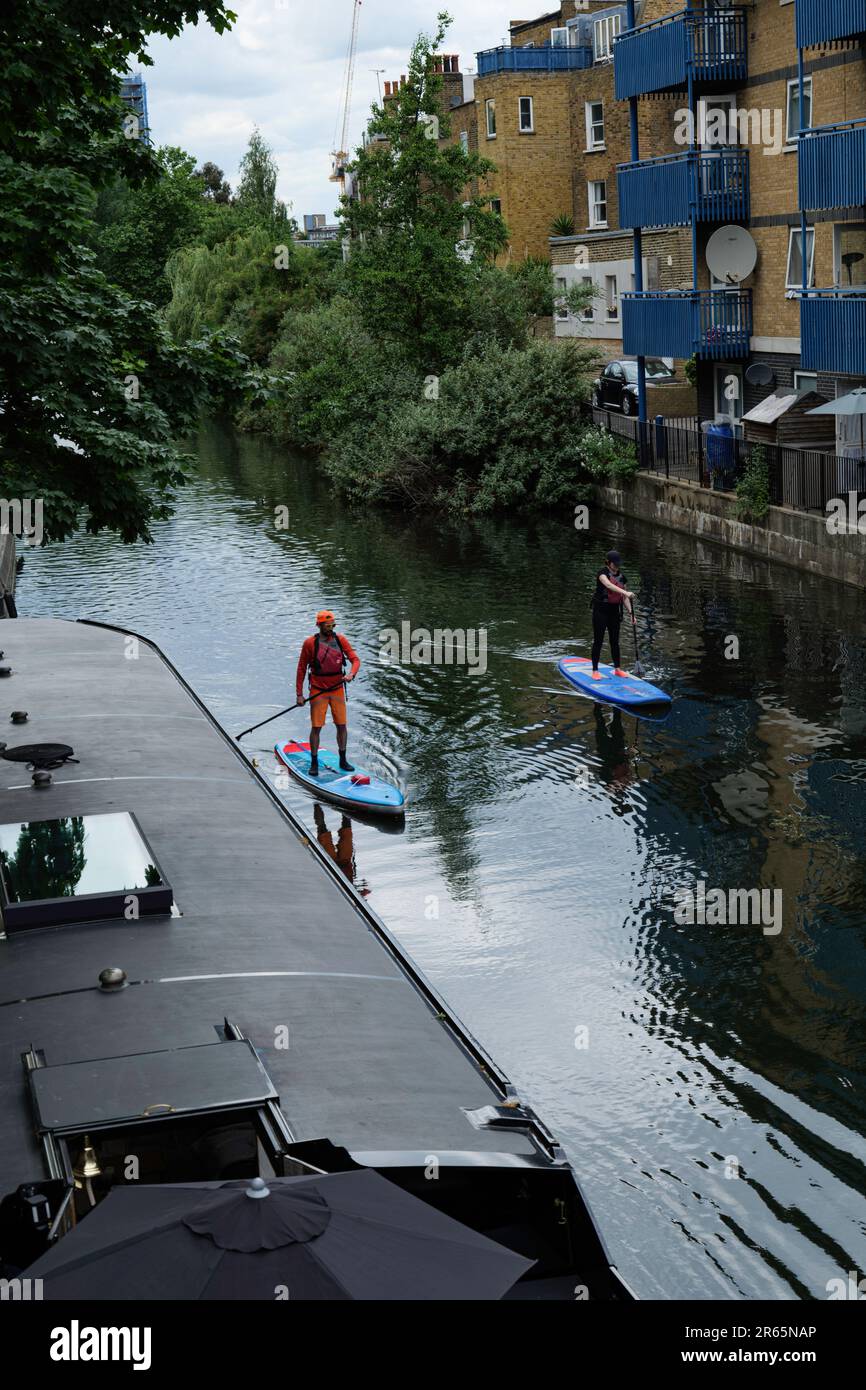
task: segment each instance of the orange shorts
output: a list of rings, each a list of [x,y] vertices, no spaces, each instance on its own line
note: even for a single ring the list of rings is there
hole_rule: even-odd
[[[334,724],[345,724],[347,720],[347,709],[345,697],[343,690],[339,690],[314,696],[310,702],[311,722],[312,727],[320,729],[324,726],[329,707]]]

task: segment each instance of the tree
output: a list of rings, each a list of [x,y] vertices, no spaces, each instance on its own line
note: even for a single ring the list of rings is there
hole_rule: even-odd
[[[285,223],[288,219],[286,205],[276,198],[278,168],[270,148],[262,136],[259,128],[255,127],[240,165],[240,176],[236,198],[237,204],[254,215],[256,221],[263,223]]]
[[[135,188],[123,181],[101,192],[96,213],[98,228],[96,239],[97,263],[111,281],[132,295],[162,305],[170,297],[170,288],[164,272],[167,259],[178,249],[198,239],[205,225],[207,210],[203,196],[201,175],[194,169],[194,159],[176,147],[166,147],[157,151],[158,175]]]
[[[71,0],[8,0],[0,40],[0,63],[8,79],[0,88],[0,464],[3,494],[43,498],[45,534],[50,539],[71,533],[84,507],[88,529],[114,528],[124,540],[151,539],[151,521],[166,514],[173,489],[185,478],[186,462],[173,443],[210,397],[255,386],[233,344],[218,340],[178,347],[171,342],[154,308],[113,285],[95,262],[93,215],[98,191],[121,179],[138,189],[165,177],[156,152],[140,139],[129,138],[117,78],[130,64],[150,66],[145,44],[152,33],[174,36],[201,16],[221,33],[235,17],[217,0],[102,0],[98,7]]]
[[[224,176],[223,171],[213,161],[205,161],[200,170],[196,170],[196,176],[202,180],[205,197],[219,204],[228,204],[231,200],[231,188]]]
[[[422,369],[432,373],[459,355],[466,335],[477,267],[490,259],[507,243],[507,230],[501,217],[491,210],[489,198],[466,194],[495,167],[488,161],[436,138],[449,136],[450,126],[442,98],[443,80],[435,71],[435,58],[451,20],[443,12],[434,37],[420,35],[411,52],[407,83],[373,112],[368,140],[351,165],[358,181],[360,198],[342,200],[341,221],[354,242],[347,270],[350,291],[369,331],[398,338]],[[471,260],[457,252],[469,242]]]

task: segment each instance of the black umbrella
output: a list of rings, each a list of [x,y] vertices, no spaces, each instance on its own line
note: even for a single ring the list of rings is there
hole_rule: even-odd
[[[180,1185],[116,1187],[76,1228],[26,1271],[29,1278],[42,1278],[44,1299],[125,1300],[435,1300],[500,1299],[533,1263],[409,1195],[371,1169],[317,1177]]]

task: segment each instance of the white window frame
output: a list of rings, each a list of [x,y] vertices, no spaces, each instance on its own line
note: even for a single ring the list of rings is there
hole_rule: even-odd
[[[794,241],[801,236],[801,228],[793,226],[789,228],[789,239],[786,266],[786,290],[795,290],[802,289],[802,275],[794,284],[791,279],[791,264]],[[809,274],[807,283],[808,287],[814,287],[815,238],[815,226],[807,226],[806,233],[806,247],[809,252]],[[802,248],[801,250],[801,265],[802,263]]]
[[[800,129],[799,118],[795,129],[791,130],[792,110],[792,97],[795,91],[799,94],[799,79],[788,79],[786,91],[786,110],[785,115],[786,147],[791,148],[796,147]],[[809,129],[812,123],[814,94],[812,76],[804,78],[804,92],[808,98],[808,121],[803,129]]]
[[[595,63],[609,63],[613,61],[613,53],[614,41],[621,31],[621,18],[619,14],[601,16],[593,21],[592,37],[593,59]]]
[[[555,27],[551,29],[551,45],[556,48],[569,46],[569,32],[567,27]]]
[[[602,228],[607,228],[607,193],[606,180],[590,180],[587,185],[588,193],[588,205],[589,227],[593,229]],[[604,207],[604,219],[597,217],[597,209]],[[597,189],[604,189],[603,195],[597,198],[596,194]]]
[[[520,134],[524,134],[535,133],[534,118],[534,100],[532,96],[522,95],[518,97],[518,129]],[[523,120],[524,112],[523,103],[529,102],[529,125],[524,125]]]
[[[607,322],[620,323],[619,301],[620,296],[617,274],[605,274],[604,281],[605,315]],[[608,292],[612,281],[613,291],[612,298]]]
[[[595,317],[594,304],[591,299],[583,309],[582,318],[583,322],[593,322]],[[591,285],[595,294],[595,287],[592,275],[584,275],[579,278],[582,285]]]
[[[459,133],[459,141],[462,152],[465,154],[469,154],[469,134],[468,130],[461,130]]]
[[[597,99],[585,101],[586,148],[586,152],[599,151],[606,149],[604,101]],[[602,110],[600,120],[593,120],[592,111],[593,107],[598,107]],[[600,139],[596,140],[594,132],[600,125],[601,135]]]
[[[567,321],[571,316],[564,299],[568,289],[567,280],[565,276],[555,276],[555,312],[556,318],[561,321]]]
[[[497,138],[496,120],[496,98],[488,98],[485,102],[485,126],[487,139],[493,139]]]
[[[793,375],[793,385],[796,392],[802,393],[808,390],[812,390],[817,391],[818,379],[818,374],[814,372],[795,371]],[[799,384],[801,379],[805,377],[815,381],[814,387],[805,388]]]

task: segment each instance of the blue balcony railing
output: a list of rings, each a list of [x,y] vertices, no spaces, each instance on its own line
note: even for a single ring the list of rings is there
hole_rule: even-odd
[[[752,307],[751,290],[679,292],[669,291],[634,292],[623,295],[623,350],[627,355],[689,358],[695,354],[705,357],[718,358],[748,356],[752,331]]]
[[[866,286],[847,289],[812,289],[801,296],[800,307],[801,331],[801,363],[803,370],[866,376]]]
[[[618,186],[619,222],[621,227],[655,227],[689,225],[694,218],[702,222],[747,220],[750,212],[748,150],[735,148],[725,148],[709,151],[690,151],[618,166],[617,180]]]
[[[697,84],[727,83],[733,86],[747,77],[747,29],[745,12],[738,8],[702,11],[685,11],[639,26],[620,35],[614,46],[616,98],[622,100],[648,93],[685,89],[691,74]]]
[[[857,207],[866,203],[866,117],[851,122],[812,129],[805,131],[799,142],[799,187],[800,207],[807,210]]]
[[[866,33],[866,0],[796,0],[796,25],[797,43],[800,48],[859,36]]]
[[[519,72],[524,73],[536,71],[551,72],[580,70],[590,68],[593,62],[592,48],[587,46],[560,46],[547,45],[536,47],[498,47],[476,53],[478,77],[507,72]]]

